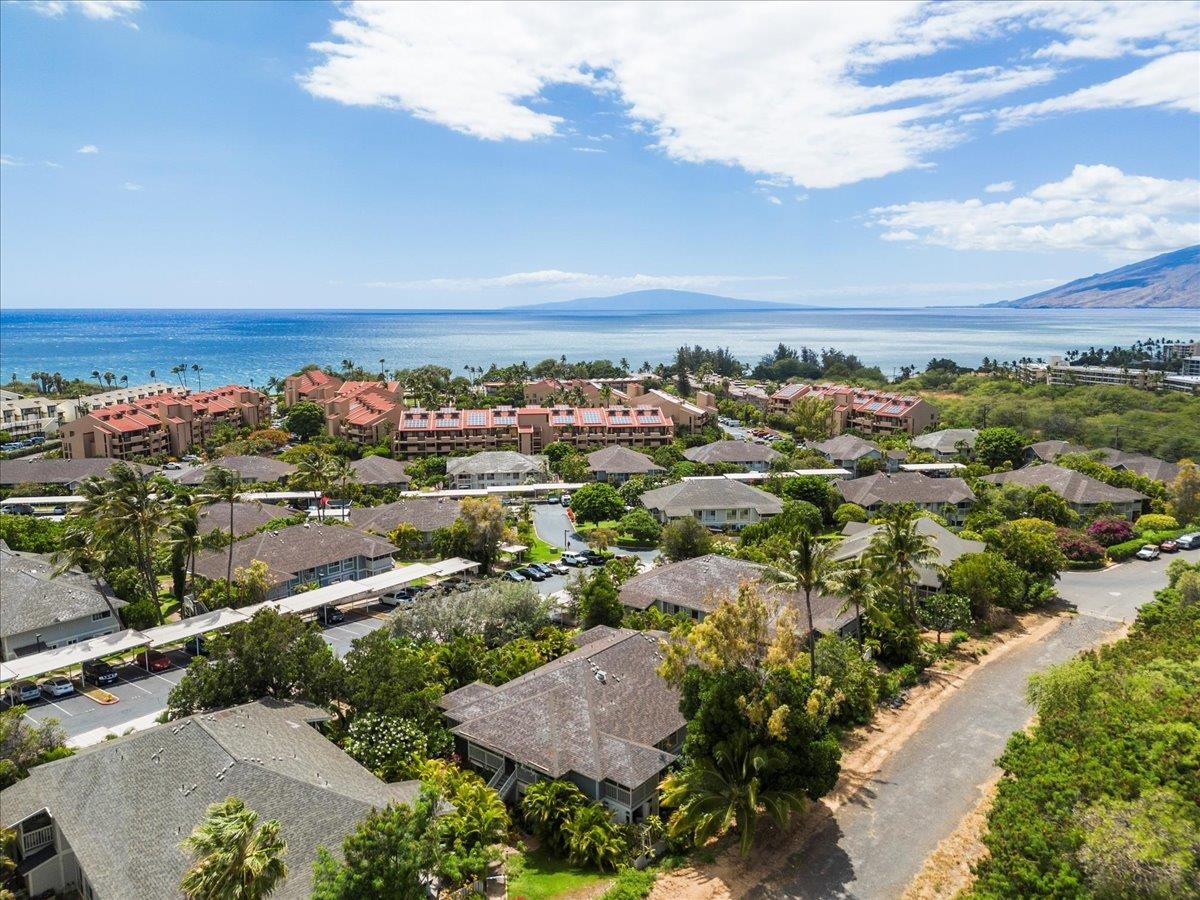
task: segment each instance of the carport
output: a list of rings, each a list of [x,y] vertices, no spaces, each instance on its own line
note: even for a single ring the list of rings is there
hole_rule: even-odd
[[[73,644],[44,651],[0,664],[0,681],[14,681],[34,678],[55,671],[80,666],[81,684],[85,684],[82,671],[82,664],[91,660],[147,645],[150,639],[146,633],[128,629]]]
[[[222,608],[211,612],[147,630],[145,634],[149,648],[156,648],[172,644],[185,642],[210,632],[223,629],[249,618],[245,610]],[[148,669],[148,657],[145,661]]]

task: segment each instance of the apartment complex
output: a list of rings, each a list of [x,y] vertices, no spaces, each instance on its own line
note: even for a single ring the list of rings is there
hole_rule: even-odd
[[[636,447],[657,447],[670,443],[674,437],[674,422],[655,406],[622,407],[517,407],[501,406],[490,409],[443,409],[434,411],[417,408],[403,409],[392,436],[393,453],[397,458],[410,459],[433,455],[446,455],[505,449],[528,455],[540,453],[551,442],[562,441],[576,447],[597,447],[619,444]]]
[[[126,404],[131,404],[147,398],[169,394],[186,392],[185,390],[165,382],[157,381],[144,384],[124,387],[57,403],[57,413],[61,421],[72,421],[92,410]]]
[[[1127,366],[1118,367],[1085,365],[1071,365],[1058,356],[1051,356],[1048,363],[1035,362],[1022,364],[1018,369],[1018,378],[1026,384],[1044,383],[1059,386],[1100,385],[1122,385],[1144,390],[1160,390],[1164,385],[1165,373],[1161,371]]]
[[[359,381],[346,381],[322,401],[325,410],[327,431],[334,436],[341,436],[361,445],[372,445],[387,442],[397,426],[404,411],[403,390],[399,382]]]
[[[47,437],[58,432],[59,421],[56,401],[41,397],[22,398],[5,390],[5,396],[0,399],[0,430],[7,432],[13,440],[22,440],[34,437]]]
[[[343,385],[343,379],[318,369],[312,369],[286,377],[283,385],[286,406],[291,406],[300,401],[308,401],[321,404],[335,393]]]
[[[939,415],[937,408],[917,396],[834,384],[787,384],[771,395],[768,409],[771,414],[788,416],[796,403],[806,399],[827,400],[831,405],[831,430],[835,434],[850,430],[873,434],[891,434],[903,432],[914,436],[936,426]]]
[[[64,457],[68,459],[101,458],[127,459],[158,454],[183,455],[191,447],[205,443],[217,425],[223,423],[236,427],[257,427],[270,419],[270,399],[256,390],[238,385],[227,386],[189,394],[167,392],[146,397],[131,403],[121,403],[94,409],[61,426]]]
[[[640,378],[625,379],[579,379],[563,380],[548,378],[524,384],[524,396],[527,404],[545,404],[561,398],[573,396],[603,406],[618,404],[656,407],[669,417],[677,428],[686,431],[693,431],[706,425],[716,414],[715,396],[709,391],[699,391],[694,402],[658,389],[646,389]]]

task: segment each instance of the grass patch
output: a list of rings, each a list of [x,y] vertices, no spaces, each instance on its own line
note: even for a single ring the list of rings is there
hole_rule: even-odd
[[[590,869],[577,867],[540,849],[510,856],[507,862],[509,876],[508,895],[513,900],[553,900],[567,893],[611,880],[612,876]]]
[[[179,610],[181,606],[181,602],[172,596],[160,601],[163,620],[166,621],[170,615]]]
[[[562,550],[535,536],[528,541],[524,541],[529,547],[524,556],[527,563],[543,563],[557,560],[561,554]]]

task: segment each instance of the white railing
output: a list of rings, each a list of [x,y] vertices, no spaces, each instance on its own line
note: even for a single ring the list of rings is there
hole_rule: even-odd
[[[27,856],[54,842],[54,825],[52,824],[35,829],[23,832],[22,843],[23,855]]]

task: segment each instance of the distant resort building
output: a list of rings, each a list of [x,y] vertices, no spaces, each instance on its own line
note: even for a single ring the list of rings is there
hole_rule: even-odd
[[[905,433],[915,436],[935,426],[939,416],[937,408],[917,396],[872,389],[833,384],[787,384],[770,396],[769,413],[787,416],[797,402],[808,399],[826,401],[831,404],[831,430],[835,435],[850,430],[871,434],[886,434]]]

